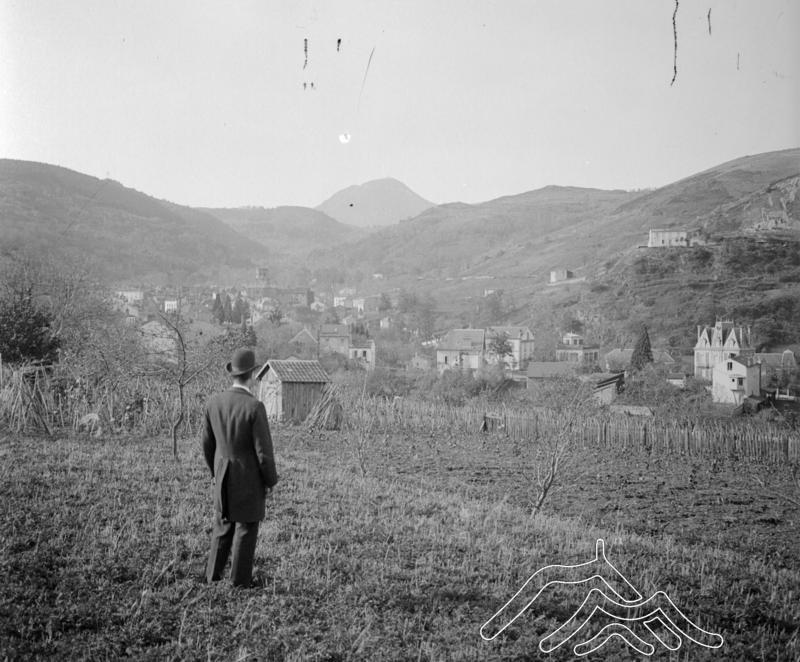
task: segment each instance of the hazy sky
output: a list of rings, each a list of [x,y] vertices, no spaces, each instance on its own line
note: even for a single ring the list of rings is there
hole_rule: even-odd
[[[433,202],[475,202],[555,184],[613,188],[657,187],[738,156],[800,145],[800,1],[789,0],[681,0],[678,12],[677,78],[673,86],[673,0],[371,0],[213,2],[165,0],[0,0],[0,157],[41,161],[116,180],[149,194],[184,204],[218,206],[302,204],[312,207],[345,186],[385,176],[396,177]],[[305,70],[304,39],[309,39]]]

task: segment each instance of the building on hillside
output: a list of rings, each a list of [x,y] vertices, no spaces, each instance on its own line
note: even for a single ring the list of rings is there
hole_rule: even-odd
[[[761,368],[753,355],[736,355],[715,364],[712,369],[712,398],[714,402],[741,405],[748,396],[760,397],[761,382],[760,378]]]
[[[304,328],[292,337],[288,343],[292,348],[295,353],[305,358],[309,358],[313,357],[318,358],[318,343],[317,339],[311,331],[304,327]]]
[[[549,283],[556,283],[561,282],[572,279],[574,277],[574,273],[572,271],[565,269],[559,269],[555,270],[551,270]]]
[[[264,404],[269,418],[274,420],[298,423],[302,423],[322,397],[325,386],[330,380],[318,360],[281,360],[269,359],[255,376],[259,382],[259,398]]]
[[[349,297],[345,296],[333,296],[333,306],[336,308],[340,307],[342,308],[349,309],[353,308],[353,299]]]
[[[120,290],[116,291],[116,295],[118,298],[123,300],[127,303],[132,305],[141,304],[144,299],[144,291],[140,289],[131,289],[127,290]]]
[[[484,329],[452,329],[437,343],[436,356],[436,365],[439,372],[449,369],[476,370],[484,366],[486,345],[485,340],[486,335]]]
[[[163,303],[163,307],[164,313],[177,313],[179,305],[178,299],[166,299]]]
[[[755,358],[761,367],[761,380],[762,386],[766,387],[774,382],[779,385],[791,379],[797,374],[798,366],[794,353],[788,349],[782,352],[768,353],[755,353]]]
[[[311,289],[303,287],[291,288],[263,287],[259,292],[263,297],[267,297],[277,302],[282,306],[287,308],[292,307],[309,307],[314,301],[314,293]]]
[[[607,371],[614,372],[629,370],[634,349],[630,348],[621,349],[617,348],[607,353],[604,358],[605,367]],[[671,371],[678,365],[675,360],[667,350],[652,347],[651,352],[654,365],[667,367],[666,368]]]
[[[351,340],[351,336],[349,326],[345,324],[324,324],[319,327],[318,335],[319,349],[321,353],[337,353],[348,357]]]
[[[410,361],[408,365],[408,369],[424,371],[430,370],[433,364],[433,362],[431,358],[427,356],[419,354],[415,354]]]
[[[504,357],[505,366],[511,370],[524,370],[534,353],[534,334],[528,327],[516,326],[496,326],[487,328],[485,332],[485,339],[488,361],[496,363],[498,359],[491,351],[491,344],[494,339],[501,336],[505,337],[511,349],[511,354]]]
[[[371,339],[366,340],[352,341],[348,351],[348,358],[356,362],[366,369],[372,371],[375,367],[375,356],[376,350],[375,341]]]
[[[755,352],[751,342],[750,327],[736,326],[732,320],[717,320],[714,326],[697,326],[697,340],[694,350],[694,377],[706,381],[712,381],[714,366],[738,355],[753,356]]]
[[[650,229],[648,243],[648,248],[685,247],[699,245],[703,243],[697,230],[673,229]]]
[[[599,364],[599,345],[586,345],[584,337],[580,334],[568,332],[562,336],[561,341],[556,348],[556,361],[562,361],[576,363],[586,365],[592,365]]]

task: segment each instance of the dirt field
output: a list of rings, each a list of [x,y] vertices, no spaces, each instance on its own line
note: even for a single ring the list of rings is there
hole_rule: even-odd
[[[800,491],[792,481],[792,467],[725,461],[675,455],[655,455],[582,449],[575,453],[545,505],[545,512],[581,520],[612,531],[619,527],[642,535],[673,536],[683,544],[714,545],[772,565],[777,569],[800,569]],[[435,477],[438,484],[473,498],[493,501],[507,497],[511,503],[524,508],[530,505],[537,455],[525,448],[525,443],[510,441],[500,436],[480,436],[469,439],[444,440],[413,436],[399,437],[375,452],[375,471],[390,476],[419,476],[423,484]]]
[[[645,594],[664,591],[698,624],[724,637],[724,646],[716,651],[686,641],[678,651],[658,650],[651,660],[798,660],[798,636],[800,577],[797,555],[798,508],[752,489],[749,467],[704,467],[676,459],[576,457],[564,486],[534,520],[529,517],[530,450],[493,437],[450,438],[429,435],[358,437],[333,433],[313,434],[290,428],[275,433],[280,482],[260,533],[256,562],[259,588],[235,591],[224,582],[209,587],[202,580],[211,520],[208,476],[194,439],[181,442],[182,464],[173,463],[166,439],[0,438],[0,547],[0,659],[331,660],[575,660],[569,644],[546,656],[537,649],[540,640],[567,620],[577,606],[574,588],[553,590],[491,643],[480,639],[479,628],[537,568],[553,563],[578,564],[591,558],[597,538],[604,538],[609,559]],[[643,658],[617,641],[586,659],[638,660]],[[757,470],[778,489],[788,489],[788,470]]]

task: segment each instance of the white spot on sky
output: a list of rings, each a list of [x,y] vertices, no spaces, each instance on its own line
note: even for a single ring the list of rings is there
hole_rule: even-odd
[[[343,133],[339,135],[339,139],[340,143],[345,144],[350,142],[351,136],[349,133]]]

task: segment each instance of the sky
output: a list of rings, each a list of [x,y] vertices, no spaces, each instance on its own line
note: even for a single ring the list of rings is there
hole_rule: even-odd
[[[281,1],[123,0],[0,0],[0,157],[52,163],[98,177],[108,177],[153,196],[192,206],[316,206],[343,187],[393,176],[433,203],[482,201],[552,185],[634,189],[661,186],[739,156],[800,146],[800,2],[796,0],[680,0],[677,15],[677,76],[673,82],[675,0],[287,0]]]

